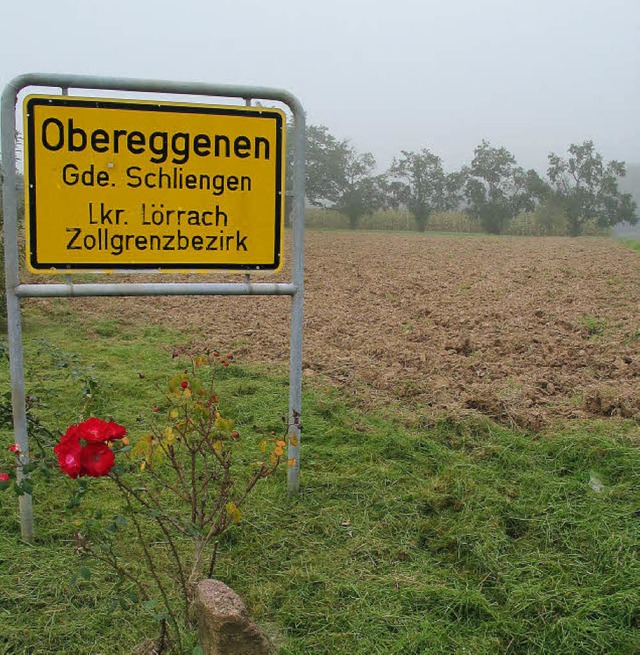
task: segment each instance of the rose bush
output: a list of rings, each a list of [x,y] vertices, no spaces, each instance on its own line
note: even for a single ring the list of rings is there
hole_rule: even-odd
[[[234,356],[213,351],[197,354],[185,347],[173,351],[181,371],[171,376],[162,397],[151,406],[149,423],[138,422],[130,445],[126,426],[94,416],[69,426],[60,438],[37,424],[40,431],[50,438],[46,447],[36,440],[42,455],[26,459],[16,444],[8,448],[15,457],[15,468],[24,475],[15,477],[0,471],[0,489],[12,486],[17,494],[32,493],[31,472],[45,473],[45,478],[55,480],[56,468],[71,480],[72,495],[66,506],[71,513],[76,553],[83,559],[78,574],[88,580],[96,563],[106,564],[115,575],[117,594],[115,604],[125,610],[137,602],[160,623],[160,635],[154,642],[153,653],[183,652],[195,634],[192,607],[197,582],[212,575],[224,532],[241,521],[247,498],[258,482],[271,476],[284,458],[290,426],[299,426],[299,413],[283,421],[283,434],[242,438],[232,419],[224,416],[217,387],[216,370],[226,375]],[[105,484],[93,478],[104,478],[114,489],[103,502],[96,496],[87,503],[90,492],[105,493]]]

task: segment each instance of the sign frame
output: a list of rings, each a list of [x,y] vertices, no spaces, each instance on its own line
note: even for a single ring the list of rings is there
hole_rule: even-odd
[[[169,272],[207,272],[213,270],[236,271],[278,271],[282,265],[284,196],[285,116],[279,109],[246,106],[219,105],[108,98],[33,94],[24,99],[25,121],[25,178],[28,199],[27,244],[27,263],[31,272],[43,274],[75,271],[102,272],[143,270]],[[60,208],[77,207],[76,196],[90,196],[93,200],[127,196],[130,202],[141,197],[146,200],[147,214],[151,207],[169,207],[172,199],[179,200],[179,208],[184,207],[185,197],[196,195],[202,204],[204,194],[185,186],[185,182],[227,182],[232,179],[220,174],[220,169],[229,170],[229,155],[239,154],[234,163],[246,171],[251,160],[247,137],[241,136],[232,146],[244,146],[234,151],[225,135],[217,135],[216,139],[226,139],[209,145],[209,154],[224,157],[203,159],[205,163],[214,163],[219,167],[214,175],[189,175],[188,163],[202,164],[197,154],[208,150],[202,146],[212,140],[208,134],[197,134],[198,142],[186,139],[196,122],[218,125],[231,124],[255,127],[260,124],[273,130],[273,143],[263,138],[260,149],[255,154],[265,156],[265,142],[268,149],[267,159],[271,159],[267,171],[274,179],[240,176],[253,190],[228,193],[228,200],[222,190],[213,190],[212,207],[224,217],[235,216],[239,197],[245,204],[257,187],[273,193],[272,208],[254,201],[252,209],[265,215],[273,213],[272,224],[268,224],[259,216],[255,226],[249,226],[249,233],[236,231],[241,246],[246,249],[245,240],[259,244],[262,261],[239,261],[229,261],[229,254],[211,243],[211,255],[207,250],[207,243],[212,236],[218,242],[217,230],[210,230],[209,240],[201,231],[183,227],[182,232],[198,240],[197,250],[177,250],[175,243],[170,244],[173,250],[155,250],[157,261],[138,262],[126,251],[110,257],[107,243],[116,239],[122,244],[123,237],[128,237],[127,245],[138,243],[134,236],[140,236],[144,250],[137,253],[139,258],[148,252],[149,215],[144,229],[138,224],[136,231],[122,225],[121,213],[131,222],[132,212],[119,210],[115,220],[110,214],[106,226],[90,228],[77,214],[72,218],[64,215]],[[59,232],[52,227],[58,215],[62,215],[63,227],[70,223],[82,227],[85,239],[98,239],[100,256],[93,256],[93,249],[87,262],[79,261],[68,252],[60,253]],[[106,118],[127,123],[137,120],[136,131],[117,130],[119,136],[99,127]],[[116,188],[115,173],[124,173],[119,164],[126,159],[139,174],[132,178],[118,181],[120,188]],[[180,133],[169,140],[167,133],[159,132],[159,126],[172,120],[181,117]],[[40,257],[43,249],[37,236],[47,230],[48,238],[41,239],[49,252],[58,245],[59,257]],[[150,174],[170,187],[153,191],[143,188]],[[78,178],[80,173],[90,163],[92,172],[87,186]],[[94,202],[94,223],[100,220],[98,209],[111,204]],[[41,186],[53,188],[55,192],[39,200]],[[187,147],[178,158],[170,149],[178,144]],[[49,160],[60,168],[65,160],[68,164],[53,173],[51,166],[41,163]],[[154,125],[145,138],[140,123]],[[71,246],[76,253],[82,240],[81,235]],[[151,226],[168,237],[166,226]],[[75,179],[69,180],[65,172],[70,166]],[[46,115],[41,127],[36,114]],[[82,127],[73,125],[73,119],[84,121]],[[68,127],[60,118],[63,114],[69,122]],[[265,243],[272,248],[266,254]],[[177,192],[171,185],[181,185]],[[164,145],[164,149],[158,150],[157,145]],[[55,142],[47,142],[46,135]],[[129,135],[137,137],[129,142]],[[153,235],[161,244],[159,235]],[[218,224],[217,219],[208,222]]]
[[[29,461],[23,355],[21,305],[22,299],[44,297],[152,296],[161,295],[287,295],[291,297],[289,375],[289,413],[297,419],[292,422],[287,454],[289,463],[287,479],[288,493],[299,493],[300,445],[304,284],[305,115],[304,109],[298,99],[288,91],[273,88],[155,80],[100,77],[95,76],[28,73],[15,78],[6,85],[1,99],[1,147],[3,155],[3,207],[7,320],[13,419],[15,441],[20,447],[23,464]],[[20,276],[16,178],[16,110],[19,94],[28,87],[58,88],[65,97],[70,89],[93,91],[124,92],[241,99],[249,106],[253,100],[277,101],[289,106],[293,117],[293,173],[292,194],[291,277],[289,282],[254,283],[246,273],[243,282],[107,283],[74,283],[72,274],[68,275],[65,283],[23,283]],[[32,497],[26,493],[18,498],[22,538],[29,543],[34,541]],[[29,477],[19,469],[18,483]]]

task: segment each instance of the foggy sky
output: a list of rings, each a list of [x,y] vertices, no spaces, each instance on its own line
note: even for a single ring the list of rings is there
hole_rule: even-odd
[[[545,172],[548,152],[564,153],[569,143],[592,139],[605,158],[640,163],[640,2],[636,0],[339,0],[112,0],[106,2],[63,0],[2,1],[0,17],[4,28],[0,43],[0,87],[18,74],[30,72],[87,74],[267,86],[286,89],[296,94],[307,111],[309,123],[327,125],[336,137],[351,139],[356,148],[373,152],[383,170],[400,151],[428,147],[441,156],[450,170],[470,161],[474,147],[483,139],[508,148],[522,165]]]

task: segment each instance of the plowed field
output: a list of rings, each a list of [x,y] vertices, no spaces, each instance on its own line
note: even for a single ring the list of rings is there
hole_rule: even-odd
[[[398,400],[426,408],[435,415],[481,413],[500,421],[538,429],[557,419],[616,416],[640,419],[640,256],[631,249],[608,239],[454,237],[407,234],[312,232],[307,233],[304,362],[305,376],[329,380],[362,405]],[[114,317],[122,321],[195,326],[217,346],[234,351],[241,360],[287,363],[289,299],[268,297],[240,298],[171,297],[152,299],[83,299],[76,308],[84,313]]]

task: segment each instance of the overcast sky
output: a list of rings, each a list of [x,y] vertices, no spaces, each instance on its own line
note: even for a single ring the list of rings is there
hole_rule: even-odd
[[[279,0],[27,0],[2,0],[1,20],[4,28],[0,43],[0,86],[25,72],[71,73],[270,86],[287,89],[297,95],[306,109],[309,123],[327,125],[336,137],[349,138],[358,149],[371,151],[384,169],[398,152],[428,147],[441,156],[450,170],[470,161],[475,146],[483,139],[508,148],[522,165],[545,171],[548,152],[564,152],[570,143],[592,138],[604,157],[640,163],[640,0]]]

